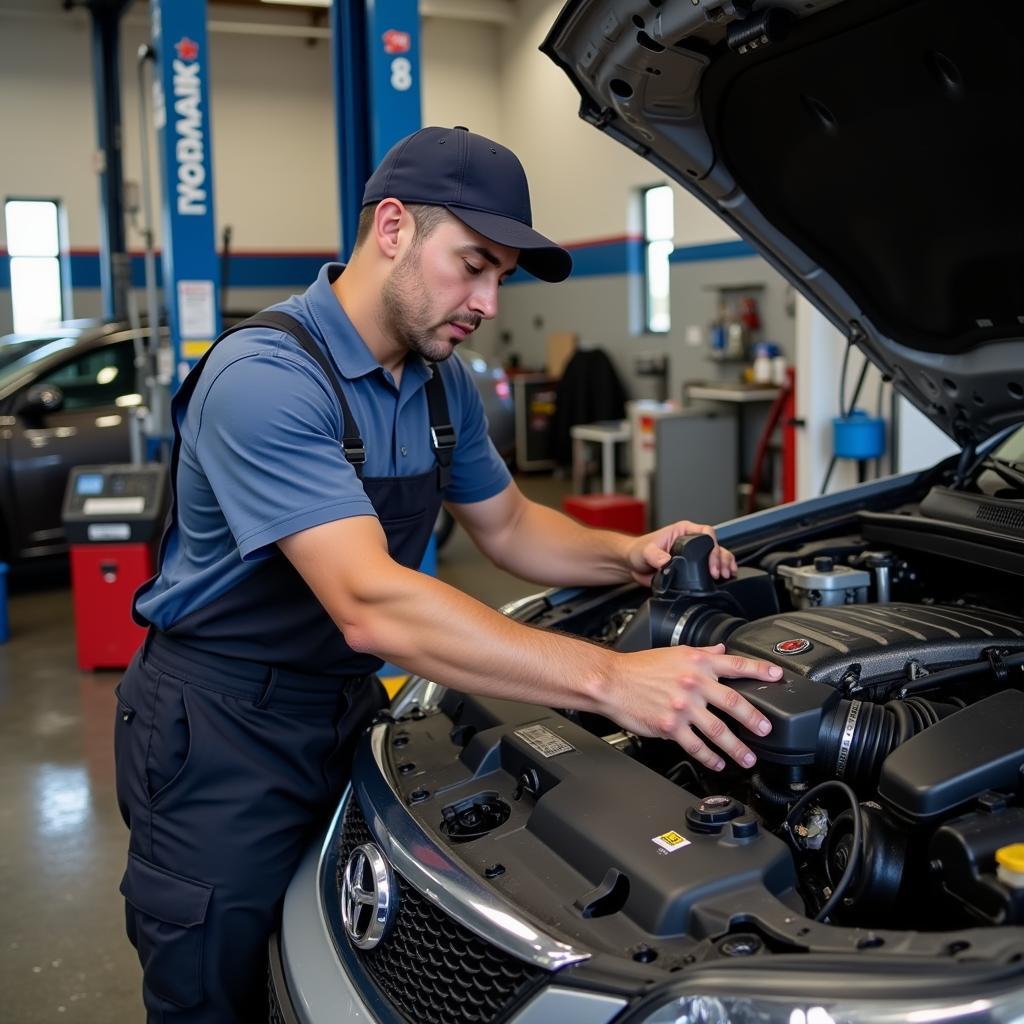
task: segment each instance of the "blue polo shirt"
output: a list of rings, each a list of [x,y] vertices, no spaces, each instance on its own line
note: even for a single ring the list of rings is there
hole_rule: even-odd
[[[158,578],[138,600],[138,611],[158,628],[166,629],[245,581],[258,560],[273,554],[277,540],[315,526],[351,516],[376,515],[358,477],[339,446],[343,416],[324,371],[286,334],[258,327],[236,332],[215,345],[187,406],[175,415],[181,440],[177,478],[177,513]],[[379,365],[348,318],[330,286],[344,267],[327,263],[309,290],[272,308],[294,316],[325,348],[366,446],[365,477],[418,475],[434,467],[425,386],[431,371],[421,356],[409,355],[397,387],[391,373]],[[445,501],[468,504],[492,498],[508,485],[511,475],[490,441],[482,404],[468,369],[455,357],[439,365],[457,439]]]

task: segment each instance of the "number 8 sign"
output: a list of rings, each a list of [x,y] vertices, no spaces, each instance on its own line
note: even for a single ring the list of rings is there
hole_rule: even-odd
[[[393,88],[399,91],[407,91],[412,85],[412,66],[410,60],[404,57],[396,57],[391,63],[391,72],[390,81]]]

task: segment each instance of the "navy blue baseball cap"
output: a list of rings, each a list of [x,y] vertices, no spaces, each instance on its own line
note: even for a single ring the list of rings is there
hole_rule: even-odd
[[[572,258],[567,251],[533,229],[527,177],[519,160],[509,149],[459,125],[454,128],[426,127],[400,140],[388,152],[365,185],[363,207],[391,197],[406,203],[442,206],[476,232],[496,243],[520,250],[518,265],[538,279],[551,282],[563,281],[572,271]]]

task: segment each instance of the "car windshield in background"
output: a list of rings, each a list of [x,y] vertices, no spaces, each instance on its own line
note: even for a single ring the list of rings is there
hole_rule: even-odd
[[[1016,466],[1024,465],[1024,427],[1019,427],[998,446],[993,453],[994,457],[1006,463]]]
[[[75,337],[35,337],[23,340],[17,339],[0,341],[0,389],[3,388],[28,367],[40,360],[56,352],[69,348],[75,344]]]

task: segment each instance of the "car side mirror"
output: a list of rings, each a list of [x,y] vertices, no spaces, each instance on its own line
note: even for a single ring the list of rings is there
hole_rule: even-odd
[[[60,411],[64,404],[64,394],[59,386],[52,384],[43,383],[34,385],[28,389],[17,410],[21,415],[31,417]]]

